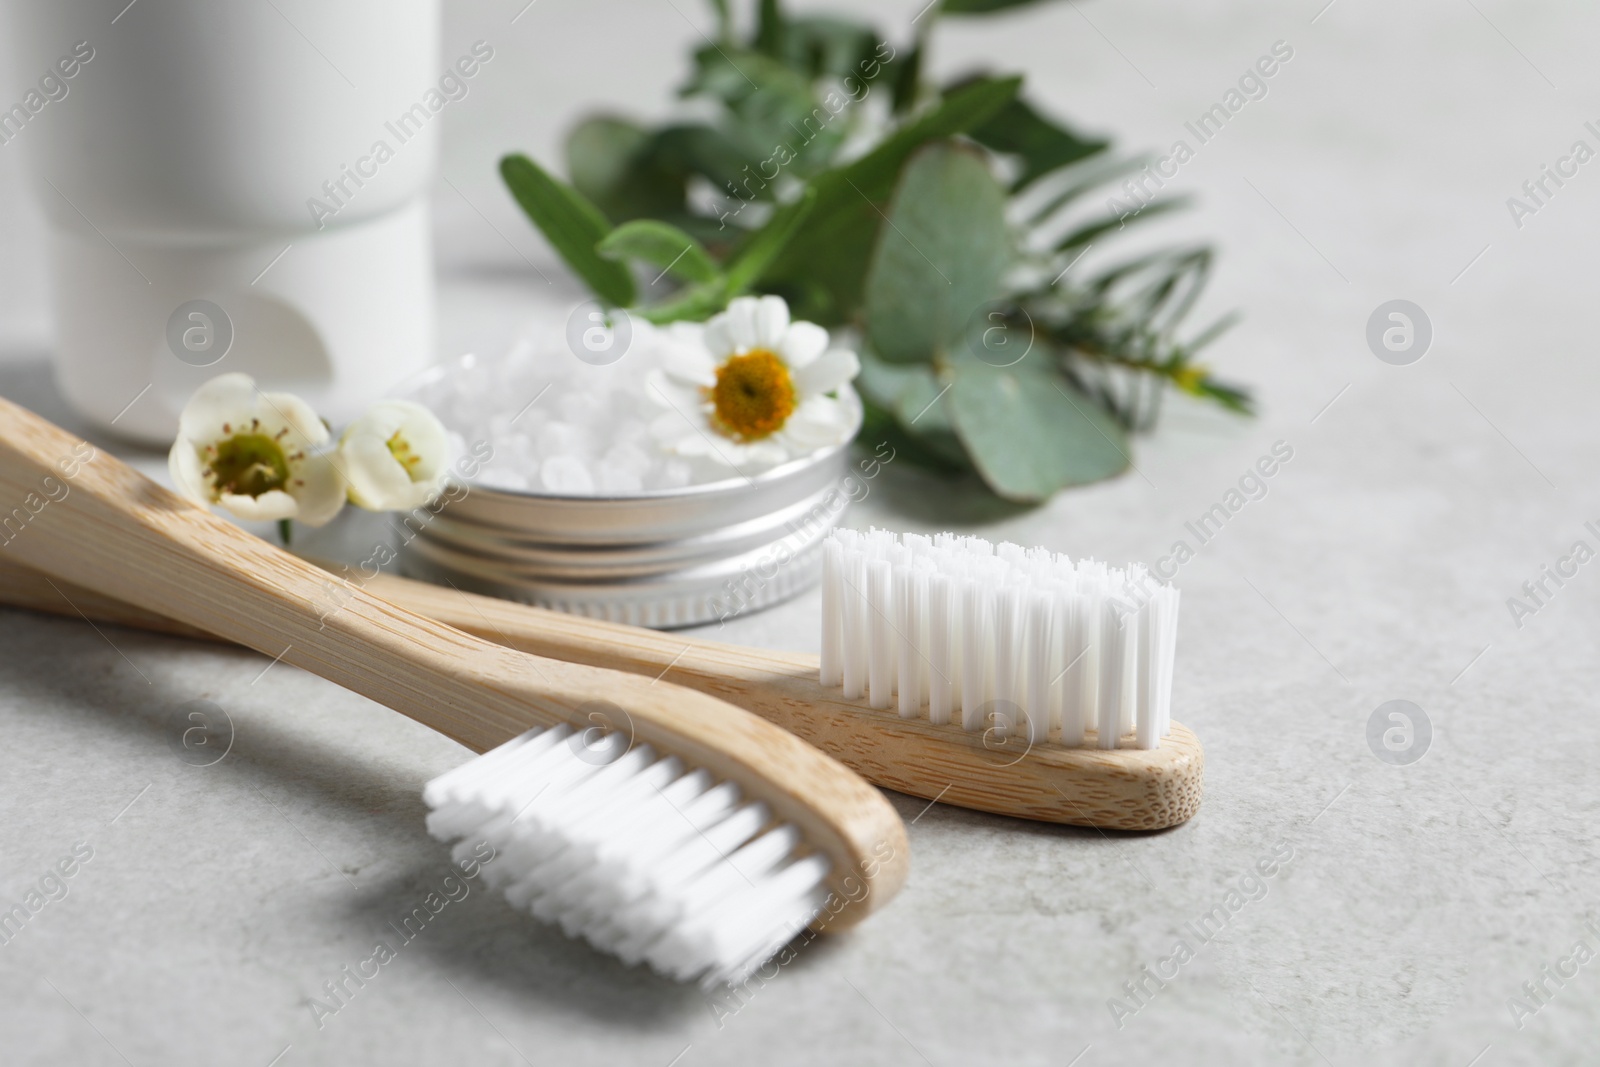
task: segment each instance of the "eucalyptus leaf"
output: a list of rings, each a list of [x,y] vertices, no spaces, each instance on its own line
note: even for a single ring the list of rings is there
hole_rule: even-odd
[[[942,471],[972,471],[972,466],[950,420],[944,398],[948,391],[938,379],[930,366],[917,364],[889,364],[880,359],[867,347],[860,353],[861,369],[855,385],[869,411],[881,417],[877,424],[863,430],[863,435],[870,431],[885,437],[910,460],[919,465]]]
[[[760,279],[763,286],[782,289],[789,285],[819,295],[795,309],[797,314],[830,325],[848,320],[861,305],[865,278],[886,203],[907,158],[925,143],[965,132],[1016,96],[1021,78],[983,79],[949,94],[934,107],[888,136],[872,151],[847,166],[818,175],[812,182],[819,198],[807,224]]]
[[[566,141],[567,170],[573,186],[614,222],[641,217],[662,217],[684,211],[686,188],[684,172],[663,167],[654,157],[653,146],[659,136],[627,120],[610,116],[596,116],[578,124]]]
[[[708,282],[720,276],[718,268],[702,245],[680,229],[660,221],[641,219],[621,224],[600,242],[597,249],[605,258],[616,260],[638,259],[688,282]]]
[[[907,166],[888,213],[888,225],[882,229],[866,284],[866,330],[875,351],[889,362],[929,361],[966,335],[974,314],[998,293],[1000,282],[1015,253],[1005,218],[1005,196],[981,155],[970,147],[941,141],[921,150]]]
[[[982,479],[998,496],[1017,502],[1041,502],[1063,487],[1098,481],[1120,472],[1130,465],[1127,440],[1121,427],[1092,400],[1077,390],[1036,352],[1017,365],[998,369],[967,355],[953,358],[942,369],[951,386],[947,398],[954,428]]]
[[[751,160],[721,131],[702,123],[681,123],[660,128],[642,152],[644,163],[678,179],[680,183],[691,173],[703,176],[721,191],[725,192],[742,178],[742,171]],[[740,193],[748,197],[754,193]]]
[[[610,232],[611,226],[597,207],[571,187],[551,176],[525,155],[518,153],[505,156],[500,163],[502,177],[518,203],[568,265],[603,302],[615,306],[626,306],[633,302],[635,295],[634,283],[626,267],[601,256],[595,247]]]

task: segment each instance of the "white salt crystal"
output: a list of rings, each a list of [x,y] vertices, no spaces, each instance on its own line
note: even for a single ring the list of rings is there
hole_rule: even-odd
[[[614,428],[610,434],[610,440],[615,444],[646,444],[649,432],[649,425],[645,420],[638,418],[622,418],[616,422]]]
[[[605,454],[602,460],[604,464],[637,477],[642,477],[652,464],[652,456],[633,443],[623,442],[612,446]]]
[[[675,344],[701,345],[702,324],[676,324],[662,329],[636,320],[633,344],[623,359],[606,366],[584,365],[571,356],[562,326],[538,319],[525,325],[507,350],[489,359],[467,356],[415,394],[446,423],[453,461],[487,443],[494,453],[472,480],[481,485],[513,491],[543,491],[572,495],[600,493],[620,495],[721,481],[731,476],[727,468],[708,461],[667,454],[652,433],[654,420],[660,420],[665,440],[683,436],[683,414],[665,410],[646,391],[647,374],[660,367],[665,351]]]
[[[593,391],[568,391],[559,397],[554,407],[562,421],[571,424],[588,427],[600,426],[607,413],[602,405],[606,398]]]
[[[534,434],[534,447],[539,454],[546,457],[557,456],[582,458],[590,452],[590,435],[586,428],[565,422],[553,421],[542,425]]]
[[[597,464],[596,483],[601,493],[614,494],[637,493],[643,489],[643,481],[640,472],[624,468],[603,459]]]
[[[527,480],[523,475],[513,470],[490,466],[482,469],[474,480],[478,484],[489,488],[523,492],[529,488]]]
[[[591,495],[595,489],[594,480],[589,470],[582,460],[572,455],[555,455],[544,460],[540,468],[540,476],[544,489],[550,492],[571,495]]]
[[[686,486],[691,482],[692,470],[689,464],[679,459],[669,459],[651,472],[647,485],[649,489],[674,489]]]

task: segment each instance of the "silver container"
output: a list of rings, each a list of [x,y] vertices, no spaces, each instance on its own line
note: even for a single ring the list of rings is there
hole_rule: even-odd
[[[841,445],[749,477],[617,497],[580,497],[509,491],[473,485],[431,517],[401,549],[401,571],[409,576],[570,613],[657,628],[699,625],[770,606],[810,587],[820,576],[820,545],[848,504],[849,445]]]

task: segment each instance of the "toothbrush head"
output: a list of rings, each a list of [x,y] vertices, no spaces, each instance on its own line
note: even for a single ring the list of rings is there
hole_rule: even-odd
[[[495,859],[482,867],[487,885],[501,889],[510,904],[632,964],[643,962],[665,976],[708,986],[741,982],[804,928],[824,924],[837,909],[829,883],[835,867],[827,854],[807,846],[801,828],[778,818],[766,803],[746,797],[737,785],[613,733],[602,735],[561,725],[527,732],[426,784],[429,832],[438,839],[456,842],[452,854],[461,861],[489,843]]]
[[[1054,742],[1070,747],[1157,749],[1172,731],[1170,711],[1179,593],[1137,564],[1119,570],[1100,562],[975,538],[835,530],[824,545],[821,685],[842,688],[845,700],[866,699],[873,708],[896,708],[900,717],[945,725],[955,719],[965,731],[1021,736],[1029,744]]]

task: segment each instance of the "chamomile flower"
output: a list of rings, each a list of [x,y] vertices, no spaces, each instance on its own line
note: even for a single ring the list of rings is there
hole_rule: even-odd
[[[662,366],[651,373],[646,392],[667,410],[652,422],[652,436],[663,449],[677,455],[699,457],[743,472],[772,466],[851,439],[860,427],[861,405],[850,384],[861,367],[854,351],[829,347],[828,332],[812,322],[791,322],[787,305],[780,296],[740,297],[702,327],[678,322],[662,332]]]
[[[449,448],[446,430],[435,415],[420,404],[405,400],[384,400],[372,406],[343,432],[338,451],[340,467],[347,481],[349,499],[358,506],[373,511],[410,510],[424,504],[442,489],[446,477]]]
[[[295,520],[320,527],[338,513],[346,498],[343,480],[327,456],[316,451],[329,440],[329,430],[307,403],[292,394],[260,392],[251,376],[231,372],[209,380],[194,393],[180,415],[178,435],[169,453],[169,471],[180,493],[204,505],[219,505],[238,518],[255,521]]]

